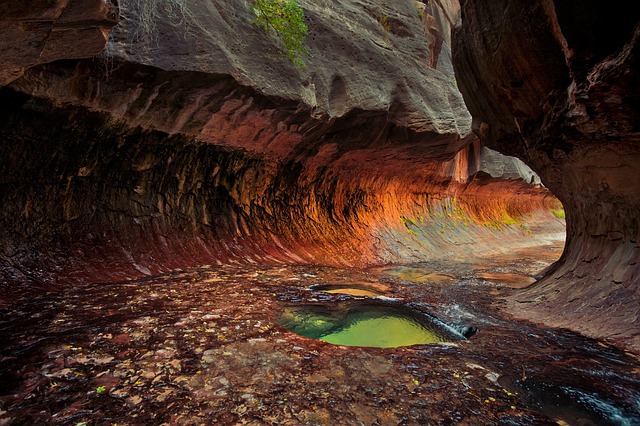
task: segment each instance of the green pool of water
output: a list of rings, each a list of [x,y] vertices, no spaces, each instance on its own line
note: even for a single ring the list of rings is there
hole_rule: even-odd
[[[280,320],[281,325],[298,334],[335,344],[349,346],[382,347],[388,348],[457,340],[464,340],[463,336],[453,330],[449,330],[445,325],[433,321],[427,316],[408,309],[393,306],[375,305],[351,305],[342,309],[330,309],[314,305],[290,307],[286,308]]]

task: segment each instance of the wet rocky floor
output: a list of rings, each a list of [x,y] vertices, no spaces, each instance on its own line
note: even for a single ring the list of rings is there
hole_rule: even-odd
[[[535,270],[542,267],[557,247],[546,247],[533,260],[521,261],[521,254],[452,264],[424,264],[371,269],[367,271],[305,266],[272,267],[204,266],[128,282],[102,283],[27,298],[0,310],[0,425],[198,425],[203,424],[366,425],[538,425],[550,424],[593,425],[640,425],[640,361],[637,356],[563,330],[550,329],[511,320],[499,312],[499,297],[514,291]],[[336,301],[368,297],[310,290],[328,284],[372,289],[459,327],[474,326],[480,331],[467,341],[385,349],[338,346],[294,334],[277,323],[284,307],[302,303],[332,304]]]

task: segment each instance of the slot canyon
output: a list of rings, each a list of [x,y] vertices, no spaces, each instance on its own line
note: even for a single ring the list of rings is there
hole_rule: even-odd
[[[166,0],[3,0],[0,11],[0,425],[192,425],[196,424],[377,425],[640,425],[640,47],[640,16],[596,1],[350,0]],[[272,8],[305,14],[303,64],[292,61],[279,34],[256,25],[264,1]],[[402,324],[432,340],[400,342]],[[372,343],[357,332],[384,338]]]

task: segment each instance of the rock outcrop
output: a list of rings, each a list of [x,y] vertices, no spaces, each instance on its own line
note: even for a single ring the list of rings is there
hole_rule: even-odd
[[[544,0],[520,3],[505,0],[490,2],[467,0],[462,3],[461,24],[454,32],[454,64],[460,89],[473,117],[473,128],[484,144],[503,153],[519,157],[532,168],[564,204],[567,222],[567,244],[562,258],[541,282],[517,295],[511,302],[513,313],[546,323],[578,329],[593,336],[610,338],[623,345],[640,348],[640,248],[638,244],[640,208],[640,124],[639,47],[640,26],[637,14],[626,13],[601,2],[568,1],[558,2]]]
[[[499,153],[482,145],[480,153],[480,165],[479,170],[484,171],[492,177],[510,179],[521,179],[531,184],[541,184],[540,178],[526,164],[516,157],[506,156]]]
[[[107,49],[108,57],[169,71],[193,71],[231,76],[241,85],[251,87],[263,94],[300,102],[313,109],[314,116],[342,117],[355,110],[385,112],[388,121],[417,131],[464,135],[469,134],[470,118],[454,84],[450,59],[443,53],[442,65],[437,69],[429,68],[429,43],[416,5],[411,1],[389,4],[383,1],[375,1],[365,5],[342,0],[300,1],[310,31],[307,40],[308,55],[304,58],[305,70],[297,70],[276,39],[252,23],[256,16],[248,2],[224,1],[214,3],[190,3],[174,0],[165,3],[126,1],[120,3],[121,24],[114,28]],[[453,153],[457,146],[448,149]],[[442,28],[444,34],[449,28]]]
[[[25,70],[33,66],[61,59],[79,59],[98,55],[103,51],[110,30],[118,21],[118,9],[111,1],[101,0],[56,0],[52,1],[40,0],[31,1],[7,0],[0,4],[0,66],[0,87],[22,76]]]
[[[241,262],[271,264],[279,262],[355,266],[404,261],[444,259],[451,256],[501,250],[507,241],[518,245],[528,229],[499,225],[506,218],[518,218],[546,209],[553,199],[546,190],[529,187],[521,181],[467,180],[479,170],[479,147],[470,146],[448,161],[433,160],[434,143],[449,143],[449,137],[433,135],[428,139],[399,137],[370,146],[385,127],[374,127],[369,121],[367,132],[353,134],[353,128],[341,119],[331,123],[310,119],[305,114],[245,88],[243,93],[231,79],[216,77],[216,95],[225,100],[232,91],[247,115],[219,114],[233,124],[219,128],[219,135],[264,135],[246,140],[264,148],[260,150],[206,143],[187,135],[131,127],[129,122],[76,105],[59,106],[3,88],[1,140],[15,142],[2,145],[1,156],[12,160],[2,164],[2,228],[4,281],[60,285],[70,282],[121,279],[195,264]],[[264,122],[260,128],[253,127],[259,114],[293,121],[289,124]],[[289,125],[301,129],[293,143],[276,131],[278,124],[283,130]],[[262,108],[255,110],[240,102],[245,95]],[[313,144],[315,151],[299,149],[304,141]],[[295,149],[283,160],[281,146]],[[187,85],[189,74],[177,79]],[[205,76],[190,75],[200,83]],[[289,143],[278,145],[277,136]],[[362,119],[347,117],[357,123]]]

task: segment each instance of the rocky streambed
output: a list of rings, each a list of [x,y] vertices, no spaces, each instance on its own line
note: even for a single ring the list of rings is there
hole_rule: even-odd
[[[508,318],[499,311],[501,297],[512,294],[521,282],[513,277],[527,277],[559,255],[560,243],[492,257],[448,263],[424,263],[363,270],[305,266],[256,267],[207,265],[187,270],[176,270],[134,281],[98,283],[26,298],[4,308],[0,314],[0,425],[54,424],[67,425],[208,424],[363,424],[367,425],[484,424],[524,425],[528,424],[637,425],[640,419],[640,358],[568,331],[546,328]],[[327,286],[369,288],[399,302],[426,311],[457,327],[477,326],[479,332],[467,340],[393,348],[350,347],[328,343],[289,332],[278,321],[285,307],[308,303],[331,305],[374,297],[320,291]],[[507,279],[488,280],[487,276],[515,279],[512,287]]]

